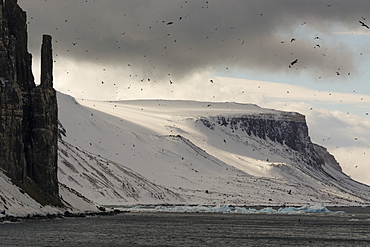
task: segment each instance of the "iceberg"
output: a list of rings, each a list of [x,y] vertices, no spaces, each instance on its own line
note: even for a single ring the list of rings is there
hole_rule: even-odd
[[[324,205],[320,204],[315,204],[317,205],[309,206],[303,206],[298,209],[300,211],[308,213],[327,213],[332,212],[328,210]]]
[[[257,212],[262,213],[276,213],[279,211],[272,209],[274,208],[268,207],[266,208],[261,209]]]

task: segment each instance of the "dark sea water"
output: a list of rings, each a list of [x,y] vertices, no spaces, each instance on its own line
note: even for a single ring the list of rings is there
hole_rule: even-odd
[[[112,216],[98,216],[83,218],[73,218],[38,220],[23,220],[17,223],[0,223],[0,246],[370,246],[370,214],[369,210],[350,208],[352,209],[339,209],[347,212],[343,214],[305,214],[295,215],[273,214],[233,214],[211,213],[165,213],[133,212]]]

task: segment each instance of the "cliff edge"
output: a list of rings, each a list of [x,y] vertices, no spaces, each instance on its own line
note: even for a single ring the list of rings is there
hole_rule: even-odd
[[[0,148],[0,168],[20,187],[32,197],[42,204],[61,205],[59,197],[57,174],[57,153],[58,129],[57,125],[58,109],[56,93],[53,87],[53,79],[52,72],[53,68],[51,35],[44,35],[41,53],[41,84],[36,87],[32,71],[32,56],[27,49],[28,35],[27,37],[26,13],[21,9],[16,0],[0,1]]]

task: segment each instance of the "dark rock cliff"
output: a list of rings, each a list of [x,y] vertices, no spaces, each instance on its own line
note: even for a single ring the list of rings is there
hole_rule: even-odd
[[[26,21],[26,14],[19,6],[16,0],[0,0],[0,166],[13,180],[17,184],[33,197],[44,204],[59,204],[57,173],[57,139],[58,135],[57,122],[57,104],[56,93],[53,88],[51,36],[45,34],[43,38],[41,64],[41,85],[35,86],[32,70],[32,57],[27,48],[28,39]]]
[[[305,120],[305,116],[298,113],[290,112],[280,112],[275,114],[271,113],[251,114],[236,116],[217,116],[209,118],[201,118],[200,121],[206,126],[211,129],[215,129],[215,124],[227,127],[231,129],[231,131],[240,130],[250,136],[252,135],[265,140],[267,139],[284,145],[310,158],[306,163],[320,170],[322,165],[329,163],[337,169],[341,171],[341,168],[332,155],[329,154],[326,149],[311,142],[308,131],[308,128]]]

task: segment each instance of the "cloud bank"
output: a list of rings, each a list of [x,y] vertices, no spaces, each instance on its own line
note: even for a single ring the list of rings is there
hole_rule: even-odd
[[[30,49],[39,50],[41,33],[48,33],[54,36],[56,60],[63,58],[76,63],[90,63],[105,67],[113,66],[120,69],[125,76],[153,82],[161,80],[179,80],[203,71],[216,71],[221,74],[234,69],[255,71],[263,73],[268,72],[300,73],[309,71],[315,77],[335,77],[339,72],[343,75],[350,73],[355,74],[358,51],[335,39],[335,31],[350,32],[369,32],[358,21],[368,22],[369,18],[370,1],[364,0],[351,1],[343,0],[302,0],[298,1],[292,0],[234,0],[230,1],[216,0],[201,1],[197,0],[158,0],[152,1],[86,0],[82,1],[68,0],[19,0],[20,5],[29,13]],[[289,66],[297,58],[297,64]]]

